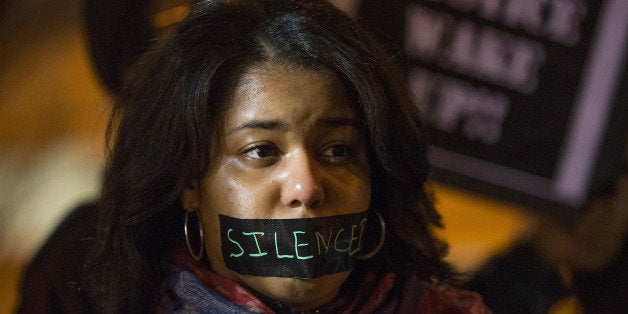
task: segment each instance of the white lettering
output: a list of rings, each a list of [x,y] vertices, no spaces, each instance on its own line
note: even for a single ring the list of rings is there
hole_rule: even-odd
[[[486,27],[479,27],[467,21],[461,21],[453,36],[448,54],[443,55],[444,63],[461,73],[465,74],[527,94],[531,93],[536,89],[538,81],[538,71],[545,59],[544,51],[541,45],[535,42]]]
[[[537,34],[542,31],[543,23],[544,2],[547,0],[526,0],[524,1],[509,1],[506,7],[502,21],[510,26],[523,29],[533,34]]]
[[[430,96],[431,92],[435,89],[435,80],[430,76],[428,72],[420,69],[414,69],[409,72],[408,77],[408,86],[410,97],[413,102],[419,109],[423,113],[421,117],[425,118],[429,115],[426,114],[428,109],[425,105],[430,102]]]
[[[551,2],[552,4],[551,15],[546,24],[546,33],[553,39],[568,45],[574,46],[579,42],[580,38],[581,21],[585,18],[587,11],[586,5],[582,1],[566,0],[556,0]]]
[[[417,5],[409,5],[406,12],[405,41],[405,47],[406,53],[410,56],[419,56],[431,59],[437,57],[442,45],[442,41],[450,24],[450,17],[422,7]]]
[[[538,72],[545,59],[545,53],[541,44],[531,40],[513,35],[484,26],[479,26],[467,20],[463,20],[453,23],[453,17],[411,4],[408,8],[405,49],[408,55],[429,62],[433,62],[444,68],[517,91],[526,94],[534,92],[538,83]]]
[[[501,140],[503,125],[510,109],[510,104],[508,98],[502,92],[476,87],[456,79],[448,78],[442,75],[433,74],[425,70],[414,70],[409,77],[409,85],[414,86],[422,84],[421,82],[431,82],[432,90],[425,93],[434,100],[429,102],[430,106],[427,112],[429,124],[436,128],[449,133],[460,131],[468,140],[479,141],[487,145],[493,145]]]
[[[522,30],[532,35],[545,37],[553,41],[570,46],[578,44],[580,37],[581,23],[587,13],[587,2],[583,0],[432,0],[432,2],[439,2],[461,12],[468,13],[473,13],[488,20],[501,23],[509,27]]]

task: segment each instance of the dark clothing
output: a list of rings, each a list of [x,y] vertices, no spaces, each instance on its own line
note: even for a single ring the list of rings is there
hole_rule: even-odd
[[[437,285],[423,281],[412,270],[399,275],[392,272],[383,273],[372,270],[355,270],[344,284],[334,300],[316,310],[321,313],[473,313],[481,314],[490,312],[483,303],[480,294],[459,289],[446,285]],[[166,266],[169,270],[163,286],[167,288],[162,291],[157,313],[293,313],[300,311],[280,302],[255,295],[236,282],[217,274],[193,259],[183,246],[170,252],[169,262]]]
[[[576,272],[573,277],[575,293],[579,298],[580,302],[586,313],[625,313],[628,308],[628,239],[624,239],[623,248],[620,253],[608,267],[601,271],[597,272]]]
[[[22,295],[19,313],[78,313],[93,312],[81,283],[85,262],[89,255],[93,245],[95,213],[95,204],[78,207],[64,221],[52,235],[31,262],[23,278]],[[546,313],[554,303],[570,293],[562,287],[558,274],[543,262],[528,243],[520,243],[505,255],[493,259],[483,267],[467,286],[471,290],[479,292],[483,296],[485,304],[495,313]],[[628,288],[628,241],[626,241],[622,252],[611,266],[601,272],[593,273],[576,273],[574,277],[575,292],[586,313],[619,313],[628,307],[628,299],[624,297]]]
[[[573,292],[564,287],[556,270],[546,264],[533,248],[531,243],[527,242],[520,243],[504,255],[494,258],[485,265],[468,284],[467,288],[480,293],[488,307],[495,313],[517,313],[536,314],[547,313],[556,302],[571,295],[575,295],[585,313],[624,313],[628,307],[628,299],[625,295],[628,291],[628,241],[624,241],[623,249],[620,254],[607,268],[598,272],[574,272],[573,277]]]
[[[526,242],[516,246],[508,253],[490,260],[475,276],[468,284],[468,288],[482,293],[486,303],[495,313],[523,314],[542,313],[547,313],[551,306],[569,294],[564,288],[558,273],[537,256],[530,244]]]
[[[95,231],[94,225],[95,205],[91,204],[76,209],[65,219],[32,260],[24,275],[21,290],[21,300],[18,313],[81,313],[92,312],[84,289],[81,283],[85,262],[92,249]]]
[[[83,269],[94,244],[95,222],[95,205],[87,205],[74,210],[70,215],[57,229],[31,262],[23,278],[22,295],[19,313],[94,313],[82,284]],[[353,280],[347,282],[343,293],[337,297],[335,302],[327,305],[323,311],[337,312],[344,309],[348,312],[362,310],[378,312],[385,309],[389,312],[452,313],[488,313],[479,294],[446,286],[438,286],[420,281],[416,276],[389,273],[379,276],[373,273],[353,275]],[[217,293],[210,288],[204,288],[195,283],[195,277],[206,285],[205,280],[208,273],[214,273],[203,267],[193,268],[176,262],[175,277],[165,278],[181,286],[195,287],[194,292],[184,288],[183,293],[195,293],[203,289],[213,298],[196,300],[203,304],[208,300],[217,300]],[[193,261],[184,248],[179,256],[188,262]],[[237,306],[237,301],[226,298],[222,305]],[[264,300],[275,311],[284,311],[268,300]],[[179,280],[180,275],[186,273],[192,276],[183,281]],[[215,274],[223,284],[230,280]],[[229,285],[238,285],[234,281]],[[164,310],[162,301],[160,310]],[[169,306],[165,309],[175,309]]]

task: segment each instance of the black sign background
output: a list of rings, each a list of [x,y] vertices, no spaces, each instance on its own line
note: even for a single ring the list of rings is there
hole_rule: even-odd
[[[573,0],[490,1],[479,0],[363,1],[361,20],[387,48],[398,57],[398,61],[407,72],[409,89],[425,116],[431,143],[430,159],[435,167],[434,179],[520,203],[536,210],[570,215],[583,205],[594,188],[607,184],[622,165],[621,155],[626,133],[626,89],[619,86],[626,86],[625,73],[628,30],[628,1],[618,0],[595,1]]]

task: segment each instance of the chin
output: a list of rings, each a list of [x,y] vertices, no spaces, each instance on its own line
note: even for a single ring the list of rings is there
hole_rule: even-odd
[[[328,275],[313,279],[298,279],[292,278],[270,277],[244,276],[238,275],[239,279],[250,288],[265,296],[289,305],[300,310],[307,310],[316,308],[332,301],[338,293],[340,287],[349,276],[350,272],[335,273],[337,274]]]

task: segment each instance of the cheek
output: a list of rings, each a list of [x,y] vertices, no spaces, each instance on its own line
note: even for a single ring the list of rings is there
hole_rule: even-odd
[[[214,271],[228,278],[235,279],[233,273],[227,270],[222,259],[219,214],[241,218],[249,218],[257,212],[257,200],[255,195],[259,194],[257,190],[252,190],[253,183],[248,178],[241,179],[241,176],[234,176],[232,172],[223,170],[215,171],[213,175],[206,178],[202,183],[200,187],[201,191],[200,208],[205,236],[205,246],[211,267]]]
[[[355,197],[354,201],[356,202],[358,207],[364,209],[368,208],[370,206],[371,190],[370,180],[367,178],[360,180],[356,185],[354,193]]]
[[[355,205],[363,210],[368,208],[370,204],[371,194],[371,181],[369,164],[365,154],[358,156],[350,166],[346,168],[346,172],[338,176],[340,182],[340,189],[342,189],[343,197],[351,200]]]
[[[329,197],[329,200],[336,199],[343,203],[342,208],[351,209],[350,212],[359,212],[369,208],[371,195],[371,184],[369,176],[366,172],[350,172],[336,176],[326,193]]]
[[[208,214],[216,216],[222,214],[238,218],[253,218],[259,215],[258,211],[268,198],[267,193],[264,193],[267,189],[268,182],[261,180],[256,176],[248,175],[240,171],[228,169],[221,169],[205,181],[202,187],[204,193],[201,201],[203,209]]]

